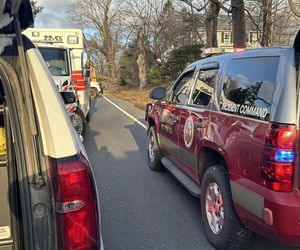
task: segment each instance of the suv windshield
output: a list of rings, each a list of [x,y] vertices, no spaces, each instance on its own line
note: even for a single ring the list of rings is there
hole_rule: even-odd
[[[52,76],[68,76],[70,71],[69,69],[68,58],[68,53],[66,49],[56,48],[39,48],[39,50],[42,56],[45,61],[47,66],[50,71]]]

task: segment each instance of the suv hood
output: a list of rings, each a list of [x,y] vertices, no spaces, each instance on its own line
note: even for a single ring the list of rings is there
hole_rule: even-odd
[[[29,27],[33,24],[33,19],[32,10],[30,2],[30,0],[1,0],[0,3],[0,34],[13,34],[15,33],[15,29],[12,21],[14,20],[16,14],[18,14],[18,18],[20,23],[21,30],[23,30]]]

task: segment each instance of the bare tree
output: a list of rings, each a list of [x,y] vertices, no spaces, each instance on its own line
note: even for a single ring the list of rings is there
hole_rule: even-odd
[[[244,1],[242,0],[231,0],[232,21],[233,35],[233,47],[236,48],[246,48],[246,31],[245,16]]]
[[[152,4],[150,0],[144,1],[135,0],[127,2],[127,15],[131,17],[128,21],[128,26],[132,27],[133,31],[133,36],[135,40],[136,38],[137,44],[136,48],[137,52],[137,57],[136,62],[138,67],[139,85],[141,90],[147,83],[147,60],[146,43],[148,39],[149,27],[153,13]]]
[[[210,48],[211,47],[218,47],[218,41],[217,37],[218,23],[219,22],[218,18],[221,11],[229,13],[231,13],[231,11],[226,5],[229,0],[197,0],[199,1],[193,0],[182,0],[180,1],[184,2],[190,6],[194,9],[202,16],[203,24],[205,28],[206,38],[206,47]],[[201,24],[197,23],[199,24],[197,25],[203,25]]]
[[[289,44],[291,39],[298,28],[300,23],[299,22],[290,10],[287,0],[248,0],[247,3],[246,10],[248,18],[252,21],[252,23],[257,31],[258,37],[258,41],[261,46],[272,46],[285,45]]]
[[[34,18],[36,18],[36,16],[40,13],[41,13],[44,8],[43,6],[39,5],[38,6],[37,0],[31,0],[30,2],[31,4]]]
[[[206,8],[204,22],[206,34],[206,47],[218,47],[217,33],[218,25],[218,18],[221,8],[221,3],[218,1],[209,1],[208,4],[208,8]]]
[[[160,59],[165,51],[169,49],[170,46],[174,46],[178,38],[180,27],[180,22],[176,17],[175,11],[172,7],[171,1],[167,0],[132,0],[127,2],[126,14],[131,18],[127,18],[127,23],[132,29],[132,39],[136,41],[137,63],[139,74],[139,85],[141,90],[148,82],[147,72],[148,74],[148,67],[147,60],[150,51],[155,59]]]
[[[295,16],[300,17],[300,5],[299,0],[297,4],[295,2],[297,1],[293,0],[288,0],[289,5],[291,10]]]
[[[263,26],[262,41],[262,45],[265,46],[270,46],[271,42],[271,39],[273,18],[272,8],[273,4],[273,0],[262,0],[263,14]]]
[[[188,0],[181,0],[181,1],[186,3],[187,4],[191,7],[191,16],[192,16],[190,24],[192,26],[192,30],[197,34],[197,32],[196,32],[199,27],[199,25],[204,25],[205,29],[206,39],[206,46],[207,48],[214,47],[218,47],[217,35],[218,21],[218,16],[220,12],[222,4],[219,0],[196,1]],[[198,26],[195,30],[195,25],[194,10],[198,11],[197,15],[201,15],[202,17],[203,24],[198,23],[197,26]]]
[[[192,43],[196,43],[199,41],[204,44],[206,39],[206,43],[212,44],[212,42],[211,38],[213,37],[211,34],[212,30],[211,29],[207,32],[210,32],[209,35],[203,36],[203,34],[199,28],[200,27],[203,27],[206,32],[205,26],[206,16],[206,15],[210,1],[208,0],[195,0],[197,1],[189,0],[181,0],[176,2],[177,4],[177,8],[181,9],[181,17],[184,23],[184,29],[185,33],[189,32],[189,36],[191,44]],[[187,8],[187,4],[189,7],[191,8]],[[210,28],[213,26],[209,26]],[[206,38],[209,37],[208,39]]]
[[[122,37],[125,32],[122,20],[123,18],[122,12],[120,11],[121,1],[113,0],[84,0],[86,1],[76,0],[70,4],[68,11],[70,18],[73,22],[84,28],[89,28],[90,32],[89,37],[94,50],[104,55],[105,61],[101,63],[107,66],[108,77],[114,82],[118,77],[118,54],[121,44]]]
[[[137,59],[136,61],[138,66],[139,80],[140,89],[144,88],[146,86],[147,82],[147,73],[148,69],[147,64],[147,52],[145,44],[146,40],[145,27],[141,27],[138,31],[137,36]]]
[[[149,46],[151,51],[155,59],[161,59],[164,53],[171,48],[178,46],[180,37],[184,28],[184,27],[181,21],[181,15],[175,9],[173,5],[171,0],[166,0],[161,2],[159,6],[155,7],[156,11],[151,24],[149,27]]]

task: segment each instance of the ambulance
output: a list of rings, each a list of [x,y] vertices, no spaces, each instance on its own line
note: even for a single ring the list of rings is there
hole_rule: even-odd
[[[79,101],[79,107],[83,112],[88,122],[89,119],[89,115],[91,99],[90,90],[90,72],[81,69],[85,68],[89,68],[82,64],[82,61],[90,61],[85,59],[88,57],[88,53],[84,50],[83,34],[80,29],[59,29],[37,28],[29,28],[23,32],[38,48],[57,86],[60,91],[64,90],[66,86],[74,84],[75,86]]]

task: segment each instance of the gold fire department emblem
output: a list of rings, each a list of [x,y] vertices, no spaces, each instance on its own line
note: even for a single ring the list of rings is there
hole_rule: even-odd
[[[184,130],[184,141],[187,148],[190,148],[193,142],[194,130],[194,124],[193,117],[189,116],[191,117],[188,117],[185,123]]]

